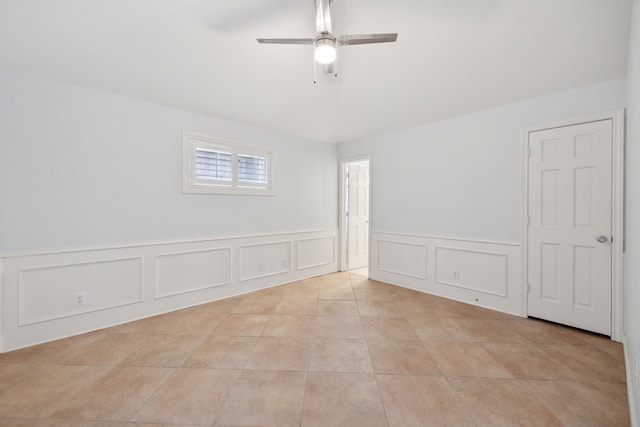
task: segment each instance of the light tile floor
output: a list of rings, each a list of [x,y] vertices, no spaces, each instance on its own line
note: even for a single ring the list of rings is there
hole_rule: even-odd
[[[356,273],[336,273],[261,291],[22,350],[0,355],[0,426],[68,427],[91,426],[95,427],[180,425],[251,426],[534,426],[629,426],[622,346],[603,337],[531,319],[523,319],[369,280]]]

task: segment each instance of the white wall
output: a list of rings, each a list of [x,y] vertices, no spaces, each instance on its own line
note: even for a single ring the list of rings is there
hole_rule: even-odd
[[[232,234],[333,228],[337,227],[337,167],[335,146],[303,139],[110,94],[0,70],[0,253],[53,248],[209,237]],[[274,148],[277,157],[275,172],[276,197],[264,197],[182,194],[182,130]]]
[[[632,410],[632,416],[636,426],[640,425],[640,388],[637,382],[637,365],[640,354],[640,2],[635,0],[633,4],[632,24],[632,34],[630,44],[628,70],[628,95],[626,157],[627,170],[626,177],[626,296],[626,352],[628,367],[628,380],[630,403]]]
[[[371,154],[372,217],[371,221],[372,229],[381,231],[509,241],[515,242],[521,239],[521,130],[523,126],[616,109],[625,108],[625,80],[618,80],[547,96],[426,125],[339,145],[338,152],[341,159]]]
[[[524,315],[524,287],[522,281],[522,197],[523,163],[521,155],[522,129],[526,126],[625,108],[625,80],[615,80],[421,126],[344,144],[337,149],[340,159],[371,155],[371,225],[373,246],[369,269],[371,277],[400,285],[517,315]]]
[[[0,70],[0,352],[19,348],[304,278],[337,271],[337,191],[338,165],[335,145],[325,144],[93,90]],[[183,130],[270,148],[275,156],[274,180],[276,196],[208,195],[182,193],[182,135]],[[75,305],[75,294],[86,294],[86,304]]]

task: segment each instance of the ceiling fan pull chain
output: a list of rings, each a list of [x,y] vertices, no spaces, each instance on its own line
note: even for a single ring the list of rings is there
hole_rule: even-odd
[[[313,62],[313,74],[314,78],[313,79],[313,83],[316,84],[317,82],[317,65],[314,57]]]

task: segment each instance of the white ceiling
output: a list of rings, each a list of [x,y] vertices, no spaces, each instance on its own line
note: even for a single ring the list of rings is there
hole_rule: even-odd
[[[347,34],[399,32],[397,43],[339,47],[338,77],[319,75],[318,84],[314,84],[313,46],[258,45],[256,37],[315,37],[314,0],[0,0],[0,68],[7,68],[244,123],[256,125],[326,142],[342,142],[424,123],[626,75],[631,0],[335,0],[331,7],[334,34]]]

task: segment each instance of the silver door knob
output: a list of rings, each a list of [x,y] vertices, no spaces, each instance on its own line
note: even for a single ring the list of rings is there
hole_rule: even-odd
[[[604,243],[608,241],[608,240],[607,236],[603,235],[598,235],[596,239],[599,243]]]

